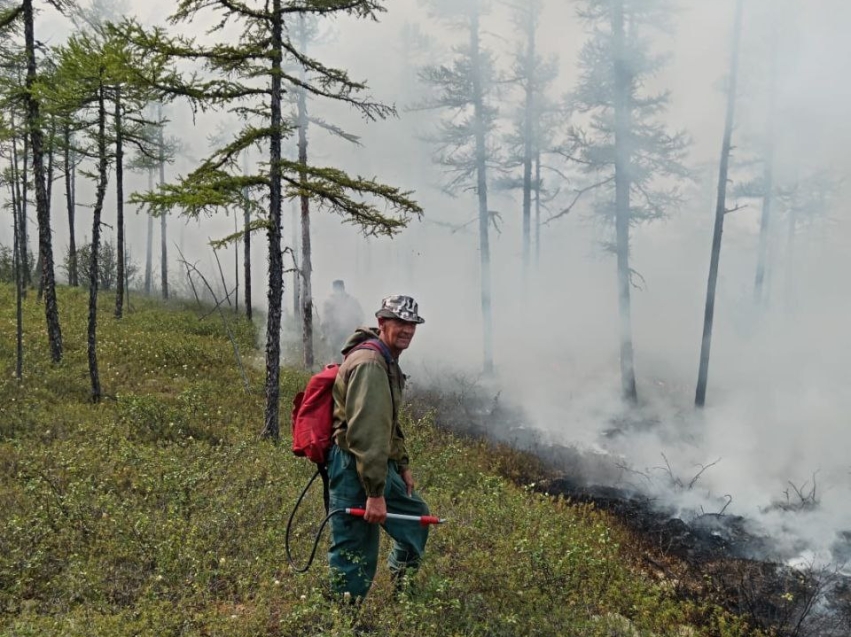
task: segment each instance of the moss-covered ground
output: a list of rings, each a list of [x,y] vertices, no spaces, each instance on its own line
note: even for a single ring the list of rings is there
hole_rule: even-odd
[[[253,324],[228,316],[249,379],[247,389],[220,318],[189,306],[134,297],[132,310],[121,320],[113,318],[111,298],[102,297],[97,348],[105,400],[91,404],[86,351],[86,291],[64,288],[58,290],[65,356],[58,366],[49,361],[43,309],[32,290],[24,302],[24,378],[16,380],[14,288],[1,285],[0,300],[0,635],[130,636],[395,635],[745,636],[753,635],[742,622],[707,601],[682,599],[673,583],[640,569],[635,540],[603,513],[541,494],[509,476],[528,475],[535,469],[532,457],[455,436],[430,417],[406,421],[419,487],[434,511],[450,521],[432,531],[427,558],[412,590],[397,598],[386,573],[381,571],[366,603],[355,609],[326,600],[327,570],[322,550],[307,575],[293,574],[285,558],[284,533],[291,507],[313,471],[310,463],[289,452],[289,403],[306,379],[305,372],[284,367],[281,377],[281,439],[278,445],[260,439],[264,407],[264,365]],[[316,490],[296,521],[293,548],[298,560],[304,560],[321,516],[321,497]]]

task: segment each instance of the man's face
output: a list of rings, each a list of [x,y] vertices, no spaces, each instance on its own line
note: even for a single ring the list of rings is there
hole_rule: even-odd
[[[417,324],[405,321],[395,318],[384,318],[380,320],[380,327],[383,338],[387,346],[400,352],[408,348],[416,332]]]

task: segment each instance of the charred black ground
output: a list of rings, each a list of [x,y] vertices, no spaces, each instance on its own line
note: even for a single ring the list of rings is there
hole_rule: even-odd
[[[499,393],[489,392],[473,382],[456,376],[437,388],[415,390],[411,407],[417,418],[435,410],[438,424],[460,435],[482,438],[530,454],[529,466],[524,470],[511,469],[508,476],[543,493],[593,505],[610,514],[638,539],[637,555],[649,573],[674,583],[676,594],[686,598],[709,598],[725,608],[747,618],[751,625],[782,637],[848,637],[851,633],[851,578],[842,573],[843,563],[824,567],[789,567],[789,555],[781,554],[771,537],[762,536],[747,518],[726,513],[722,502],[717,512],[696,514],[683,520],[674,509],[633,489],[612,487],[605,484],[612,473],[598,455],[567,446],[544,443],[539,433],[527,426],[523,411],[508,404]],[[851,532],[845,532],[837,541],[834,556],[851,556]],[[620,434],[628,424],[623,421],[612,423],[608,433]],[[655,422],[644,420],[635,426],[652,427]]]

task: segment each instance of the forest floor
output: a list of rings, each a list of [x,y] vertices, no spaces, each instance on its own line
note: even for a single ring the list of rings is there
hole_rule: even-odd
[[[568,482],[546,458],[489,440],[453,421],[458,408],[468,409],[457,395],[419,393],[405,411],[405,425],[420,490],[434,513],[449,520],[431,531],[427,558],[410,591],[397,597],[383,567],[366,601],[358,607],[341,606],[327,599],[328,574],[323,549],[308,574],[296,575],[287,564],[283,535],[294,502],[314,471],[289,451],[289,404],[308,376],[288,366],[281,373],[281,440],[277,445],[259,438],[264,412],[263,369],[243,362],[259,356],[255,325],[229,314],[235,349],[219,316],[184,303],[135,298],[124,319],[114,319],[109,294],[101,294],[97,356],[106,400],[92,405],[86,353],[86,290],[62,288],[58,292],[65,356],[58,366],[49,361],[43,309],[32,290],[24,302],[24,378],[15,379],[15,308],[13,287],[0,285],[0,635],[413,635],[747,636],[796,634],[785,624],[799,617],[811,584],[806,577],[776,576],[777,566],[750,562],[716,552],[696,561],[676,545],[691,546],[682,527],[626,494],[590,492]],[[310,493],[294,524],[293,546],[296,562],[304,563],[323,514],[319,490]],[[656,519],[655,527],[630,522],[636,519]]]

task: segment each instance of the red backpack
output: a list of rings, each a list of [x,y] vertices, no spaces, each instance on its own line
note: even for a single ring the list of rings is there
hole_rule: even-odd
[[[333,427],[333,388],[340,364],[327,364],[325,368],[310,378],[304,390],[296,395],[293,401],[292,420],[292,451],[296,456],[304,457],[321,466],[325,466],[332,443]],[[360,349],[369,349],[382,353],[389,368],[391,357],[386,345],[377,339],[370,339],[353,348],[347,355]]]

